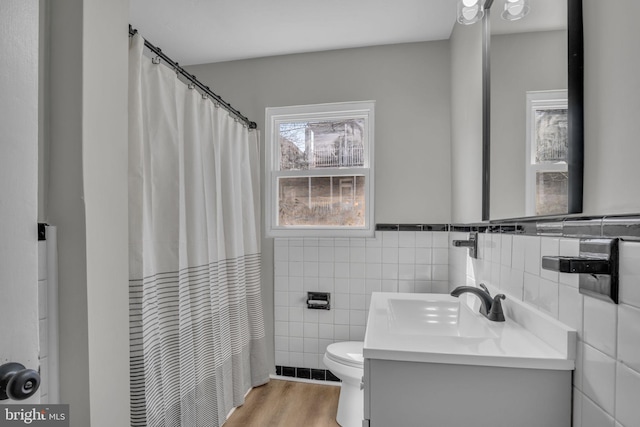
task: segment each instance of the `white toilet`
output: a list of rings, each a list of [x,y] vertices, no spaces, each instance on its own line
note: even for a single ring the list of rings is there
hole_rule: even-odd
[[[359,342],[349,341],[330,344],[327,348],[323,359],[324,365],[337,377],[342,380],[337,413],[336,420],[341,427],[361,427],[363,418],[364,393],[361,387],[364,370],[363,366],[364,362],[363,353],[363,342]]]

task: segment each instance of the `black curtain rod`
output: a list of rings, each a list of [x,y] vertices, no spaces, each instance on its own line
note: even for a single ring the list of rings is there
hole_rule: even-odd
[[[245,124],[250,129],[256,129],[257,125],[255,122],[251,121],[219,96],[213,92],[210,88],[199,81],[196,76],[189,73],[176,62],[163,53],[161,49],[155,46],[145,39],[143,44],[151,51],[170,66],[178,73],[185,77],[190,82],[201,90],[205,94],[212,98],[216,104],[218,104],[224,108]],[[130,25],[129,26],[129,35],[132,36],[139,32]]]

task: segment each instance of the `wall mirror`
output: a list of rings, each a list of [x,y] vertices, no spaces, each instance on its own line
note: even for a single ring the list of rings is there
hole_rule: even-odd
[[[483,135],[483,220],[491,220],[548,215],[562,215],[582,212],[583,136],[582,0],[486,0],[483,22],[483,90],[484,94]],[[526,15],[516,20],[505,19],[505,10],[515,4],[529,8]]]

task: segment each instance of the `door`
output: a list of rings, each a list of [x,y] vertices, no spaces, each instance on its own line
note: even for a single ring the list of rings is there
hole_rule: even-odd
[[[39,369],[38,308],[37,208],[38,144],[38,0],[1,0],[0,5],[0,97],[0,365],[9,362],[18,362],[32,369]],[[40,400],[37,393],[28,400],[23,402],[36,403]],[[18,403],[7,400],[0,403]]]

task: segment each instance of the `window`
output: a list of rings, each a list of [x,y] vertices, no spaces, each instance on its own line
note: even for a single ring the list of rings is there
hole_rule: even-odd
[[[567,159],[568,145],[567,90],[553,90],[551,91],[527,92],[527,125],[526,194],[526,215],[543,215],[566,214],[568,210],[568,168]]]
[[[373,236],[373,166],[374,102],[342,103],[266,108],[266,169],[269,182],[266,193],[266,234],[273,237],[298,236]]]

